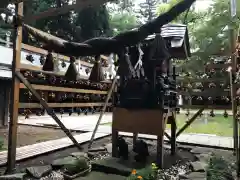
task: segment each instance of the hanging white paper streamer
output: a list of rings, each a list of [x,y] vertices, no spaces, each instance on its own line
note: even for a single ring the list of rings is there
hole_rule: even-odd
[[[59,54],[56,54],[56,57],[54,59],[54,71],[57,72],[61,71],[60,67],[58,66],[60,66],[59,62],[60,62]]]
[[[78,73],[81,74],[80,72],[81,70],[81,61],[79,59],[78,64]]]
[[[143,63],[142,62],[142,57],[144,54],[144,53],[141,48],[141,46],[139,43],[138,48],[139,54],[139,58],[135,66],[134,67],[135,71],[138,67],[138,71],[141,71],[142,75],[144,75],[144,71],[142,67]]]
[[[139,68],[142,67],[142,57],[144,54],[141,48],[140,43],[138,46],[139,56],[139,58],[135,66],[134,65],[134,69],[137,69],[138,66]]]
[[[128,54],[127,52],[125,55],[125,58],[127,62],[131,73],[133,77],[136,77],[136,73],[133,67]]]
[[[114,61],[113,57],[114,59],[114,54],[113,53],[109,55],[108,60],[108,67],[107,71],[108,73],[108,77],[110,74],[113,78],[114,74]]]

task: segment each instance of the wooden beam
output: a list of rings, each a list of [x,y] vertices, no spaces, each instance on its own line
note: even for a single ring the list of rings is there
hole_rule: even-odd
[[[177,82],[188,82],[192,83],[197,82],[227,82],[225,81],[229,80],[226,76],[226,79],[217,77],[215,78],[199,78],[183,77],[177,77]]]
[[[59,87],[53,86],[41,85],[37,85],[33,84],[32,87],[37,90],[47,91],[52,90],[50,91],[66,92],[79,93],[96,94],[106,94],[109,92],[107,91],[91,90],[84,89],[68,88]],[[22,83],[21,82],[20,87],[22,89],[29,89]]]
[[[25,44],[22,44],[22,48],[27,51],[29,51],[37,54],[46,55],[48,54],[48,51],[44,49],[40,48],[39,48]],[[53,57],[57,58],[61,60],[68,61],[70,61],[70,57],[55,53],[52,53]],[[90,63],[80,59],[77,59],[77,61],[80,60],[81,65],[83,65],[89,67],[93,67],[93,64]],[[108,60],[108,57],[104,55],[101,55],[100,57],[105,60]]]
[[[178,92],[178,95],[191,96],[197,96],[212,97],[224,96],[228,96],[229,95],[230,97],[230,89],[226,89],[214,88],[210,89],[210,88],[208,89],[200,92],[194,91],[196,92],[192,91],[186,92],[187,91],[182,91]]]
[[[44,49],[35,47],[30,45],[24,44],[22,42],[22,49],[27,50],[25,51],[30,51],[30,53],[34,53],[42,55],[47,55],[48,53],[48,51]],[[71,59],[67,56],[61,55],[62,54],[52,53],[53,55],[53,57],[57,58],[64,61],[68,61]],[[83,60],[83,58],[82,59],[78,59],[77,61],[80,60],[81,65],[83,65],[89,67],[93,67],[93,64],[90,63]],[[12,42],[8,42],[2,39],[0,39],[0,42],[5,43],[10,43],[8,44],[12,45]],[[105,60],[108,60],[108,56],[102,55],[100,57]],[[55,38],[61,39],[52,35],[50,36],[53,36]],[[38,31],[40,31],[39,29]],[[41,32],[43,32],[42,30]],[[62,39],[61,40],[62,42]]]
[[[64,76],[66,72],[62,71],[55,73],[57,72],[43,71],[41,65],[40,67],[38,66],[26,64],[20,64],[20,69],[23,70],[28,70],[33,71],[38,73],[42,73],[48,75],[60,76]],[[88,80],[89,77],[88,76],[80,75],[80,81],[81,79],[84,80]],[[113,83],[109,80],[103,80],[105,81],[100,81],[103,83]]]
[[[115,76],[111,85],[111,87],[108,92],[107,97],[105,100],[105,102],[100,114],[100,115],[93,131],[88,147],[88,151],[90,149],[93,143],[95,135],[96,135],[97,131],[102,119],[107,107],[109,103],[110,98],[111,98],[115,88],[117,84],[117,80],[118,80],[117,76]]]
[[[29,64],[20,64],[20,69],[23,70],[29,70],[34,72],[41,73],[48,75],[60,76],[64,76],[66,72],[63,71],[57,72],[44,71],[42,70],[42,66],[38,66]],[[85,80],[89,78],[86,76],[80,75],[81,80],[82,79],[86,79]]]
[[[230,63],[226,63],[228,64],[208,64],[204,67],[207,69],[220,69],[227,68],[233,64]]]
[[[25,23],[29,24],[30,23],[37,20],[52,17],[57,16],[68,13],[70,11],[74,11],[78,12],[87,7],[92,7],[99,6],[109,1],[110,0],[88,0],[86,1],[78,1],[78,3],[77,4],[67,5],[60,8],[51,8],[43,12],[37,13],[39,14],[34,14],[28,17],[24,17],[24,19]]]
[[[80,146],[78,142],[73,136],[71,133],[65,126],[57,116],[54,112],[52,108],[49,107],[47,103],[37,92],[31,85],[24,77],[20,72],[17,72],[15,73],[17,77],[29,90],[33,95],[40,103],[42,106],[47,112],[55,121],[58,125],[69,138],[77,148],[81,151],[82,151],[82,147]],[[17,113],[18,115],[18,111],[17,109]]]
[[[164,132],[164,136],[170,141],[171,141],[171,136],[166,132]]]
[[[75,107],[95,107],[104,106],[104,102],[100,103],[47,103],[49,107],[54,108],[62,108],[66,107],[64,108],[70,107],[68,108]],[[42,108],[41,104],[39,103],[19,103],[19,108],[29,108],[27,109],[34,108]],[[108,103],[107,106],[110,106],[111,104],[112,103]]]
[[[204,107],[200,109],[199,108],[198,112],[195,113],[186,123],[177,133],[176,136],[177,138],[183,131],[184,133],[184,130],[190,126],[198,116],[202,113],[205,108]]]
[[[32,53],[34,53],[42,55],[47,55],[48,53],[48,51],[41,48],[39,48],[25,44],[22,44],[22,48],[25,50],[30,51]],[[52,53],[53,57],[57,58],[61,60],[68,61],[70,60],[70,57],[62,55],[56,53]],[[83,65],[89,67],[93,67],[93,64],[80,60],[81,62],[80,61],[81,65]]]
[[[202,109],[200,108],[205,107],[205,109],[209,109],[224,110],[230,110],[232,109],[231,105],[226,106],[220,105],[178,105],[179,108],[188,109]]]
[[[17,136],[18,116],[19,95],[19,89],[20,83],[16,76],[17,71],[19,71],[21,56],[22,33],[22,26],[17,26],[19,27],[15,27],[14,32],[13,54],[12,69],[12,83],[11,92],[10,113],[9,131],[8,144],[8,151],[7,168],[6,173],[11,173],[15,170],[16,162],[16,154]],[[18,3],[20,4],[16,4],[15,9],[16,14],[20,15],[18,16],[23,16],[23,3]]]

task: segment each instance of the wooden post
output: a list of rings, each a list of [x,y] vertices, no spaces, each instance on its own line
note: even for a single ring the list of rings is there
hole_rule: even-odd
[[[237,62],[236,61],[235,51],[236,45],[235,47],[236,41],[235,36],[235,32],[233,28],[230,28],[230,36],[231,54],[231,58],[232,68],[230,72],[230,80],[231,94],[232,104],[233,122],[233,131],[234,149],[234,154],[238,155],[238,123],[236,118],[237,108],[236,95],[236,91],[237,89],[235,83],[232,81],[235,81],[236,71]]]
[[[133,147],[135,147],[137,142],[138,137],[138,133],[133,133]]]
[[[157,137],[157,164],[160,169],[162,169],[164,164],[163,165],[164,161],[164,150],[163,146],[164,142],[164,136],[162,135],[158,136]]]
[[[171,145],[171,155],[175,155],[176,151],[176,133],[177,129],[176,120],[176,109],[175,107],[174,111],[171,112],[172,119],[171,124],[171,141],[170,139]],[[174,65],[172,69],[172,74],[173,78],[175,81],[176,83],[176,68]],[[177,95],[175,95],[175,100],[177,101]],[[177,102],[175,103],[177,104]]]
[[[15,169],[16,157],[16,153],[17,133],[18,113],[19,97],[19,88],[20,84],[18,79],[15,76],[15,72],[19,71],[21,55],[22,34],[22,26],[16,25],[15,26],[14,32],[13,51],[12,72],[12,83],[11,92],[10,113],[9,131],[8,144],[8,149],[7,168],[6,173],[10,173],[14,171]],[[15,11],[17,16],[23,16],[23,2],[19,3],[15,3]]]
[[[164,166],[164,146],[163,148],[164,142],[164,132],[167,121],[169,117],[169,114],[171,110],[169,108],[167,112],[163,114],[161,121],[162,125],[161,123],[161,135],[158,135],[157,138],[157,164],[160,169],[162,169]]]
[[[204,107],[200,109],[199,108],[198,112],[195,113],[186,123],[177,133],[176,136],[177,138],[183,131],[184,133],[184,130],[190,126],[199,115],[203,112],[204,108]]]
[[[112,127],[112,157],[118,157],[119,156],[118,151],[118,141],[117,143],[118,139],[119,134],[117,129],[116,131],[116,129]]]
[[[177,128],[176,121],[176,111],[175,111],[173,112],[172,113],[171,129],[171,141],[170,139],[171,145],[171,155],[175,155],[176,151],[176,132]]]
[[[22,72],[15,72],[15,76],[19,79],[36,98],[40,103],[42,106],[47,112],[55,121],[64,132],[71,140],[76,147],[77,147],[81,152],[82,148],[78,142],[73,136],[71,133],[65,126],[57,116],[54,112],[52,108],[49,107],[47,103],[37,92],[31,85],[24,77],[21,73]]]

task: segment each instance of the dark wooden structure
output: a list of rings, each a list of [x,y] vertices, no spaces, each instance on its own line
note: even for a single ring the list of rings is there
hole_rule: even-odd
[[[133,142],[135,146],[138,136],[140,134],[157,135],[157,162],[159,167],[162,168],[164,163],[163,161],[164,151],[163,147],[164,135],[170,140],[171,144],[171,154],[174,155],[176,151],[176,138],[177,134],[176,132],[177,128],[176,123],[176,106],[174,105],[175,97],[173,92],[173,101],[168,99],[165,107],[152,107],[148,107],[144,105],[146,102],[142,104],[144,107],[140,107],[141,100],[137,103],[139,107],[130,107],[131,105],[127,105],[128,107],[121,107],[123,106],[133,99],[140,98],[130,95],[126,92],[127,97],[130,99],[121,105],[121,101],[123,98],[119,100],[120,104],[119,106],[115,101],[113,112],[112,135],[112,144],[113,142],[112,150],[112,154],[114,157],[118,157],[118,145],[119,131],[128,132],[133,133]],[[190,56],[190,51],[187,27],[184,25],[169,24],[165,25],[161,28],[161,35],[163,38],[162,44],[166,43],[168,51],[170,55],[170,59],[165,61],[165,65],[162,72],[166,73],[170,77],[174,80],[176,80],[175,68],[171,65],[171,58],[177,58],[186,58]],[[152,35],[145,39],[143,43],[150,44],[159,37]],[[151,57],[147,53],[152,50],[148,51],[146,47],[145,50],[146,55],[143,59],[143,63],[151,63]],[[166,124],[171,124],[171,135],[167,134],[165,131]],[[116,93],[120,92],[120,97],[123,92],[120,87],[116,89]],[[161,44],[158,44],[156,48],[162,48]],[[151,79],[151,75],[148,74],[147,78]],[[145,74],[147,74],[147,67],[145,69]],[[123,83],[121,80],[121,73],[119,81]],[[135,56],[133,55],[130,54],[130,58]],[[138,92],[135,89],[135,96]],[[163,92],[162,98],[165,96]],[[147,98],[147,101],[152,101]],[[141,95],[145,97],[145,94]]]

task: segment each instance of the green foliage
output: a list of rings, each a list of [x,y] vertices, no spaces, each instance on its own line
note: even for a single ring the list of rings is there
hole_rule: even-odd
[[[184,13],[177,18],[175,22],[179,23],[179,22],[183,23],[185,19],[188,26],[191,47],[192,53],[192,57],[184,63],[180,63],[180,66],[187,71],[193,74],[197,71],[203,71],[205,63],[210,61],[210,58],[227,54],[229,54],[230,50],[229,41],[229,27],[233,26],[232,27],[237,30],[240,23],[240,6],[238,5],[237,13],[237,17],[233,19],[230,15],[230,8],[229,1],[221,0],[213,0],[212,5],[205,11],[196,11],[192,9],[189,10],[188,14]],[[159,5],[157,10],[158,14],[164,13],[171,7],[175,4],[181,0],[173,0],[168,4],[163,4]]]
[[[74,38],[75,32],[73,27],[75,27],[72,20],[72,14],[73,13],[69,12],[60,16],[52,17],[50,17],[32,22],[29,24],[43,31],[47,32],[51,34],[67,40],[71,40]],[[42,1],[36,0],[30,0],[32,1],[28,1],[24,2],[24,12],[25,16],[38,13],[46,10],[52,7],[61,7],[69,4],[70,0],[60,0],[62,1],[56,0],[40,0]]]
[[[139,4],[140,8],[139,10],[140,18],[144,18],[144,21],[149,21],[153,19],[153,17],[154,19],[156,15],[155,13],[156,7],[157,9],[158,1],[156,0],[145,0],[145,1]]]
[[[88,159],[84,157],[79,157],[81,158],[73,158],[66,163],[63,167],[64,171],[69,174],[72,175],[77,173],[82,172],[85,170],[86,170],[90,167],[90,163]]]
[[[105,5],[103,5],[99,7],[91,7],[84,9],[80,12],[77,15],[75,23],[76,25],[80,26],[80,37],[83,39],[81,40],[86,40],[93,37],[103,36],[104,35],[108,36],[112,35],[109,22],[109,15]]]
[[[137,171],[138,170],[133,170],[131,175],[126,179],[129,180],[157,180],[158,178],[158,170],[157,166],[153,163],[152,165],[148,167]]]
[[[208,164],[206,172],[207,172],[207,179],[210,180],[229,180],[233,179],[232,175],[233,169],[229,163],[225,160],[224,159],[224,158],[213,154],[210,159]]]
[[[192,25],[194,22],[194,24],[198,22],[202,19],[204,18],[205,14],[206,13],[200,12],[195,11],[195,9],[191,8],[189,10],[184,13],[183,13],[177,17],[174,21],[175,23],[179,23],[190,24]],[[182,1],[183,0],[172,0],[168,3],[163,3],[158,5],[157,9],[157,13],[158,15],[162,14],[166,12],[172,7],[178,3]]]
[[[81,11],[77,13],[69,12],[65,14],[55,17],[51,17],[44,19],[38,20],[32,23],[33,26],[39,29],[66,40],[75,41],[83,41],[93,37],[107,35],[111,35],[111,32],[109,22],[109,15],[105,5],[101,5],[103,6],[85,8]],[[65,6],[69,4],[70,0],[34,0],[30,1],[26,1],[24,9],[26,14],[38,13],[39,12],[44,11],[51,7],[61,7]]]
[[[111,28],[113,31],[114,35],[118,34],[118,33],[133,29],[134,28],[135,28],[139,25],[137,21],[136,17],[128,12],[123,12],[121,13],[117,13],[112,15],[110,19],[110,24]]]

